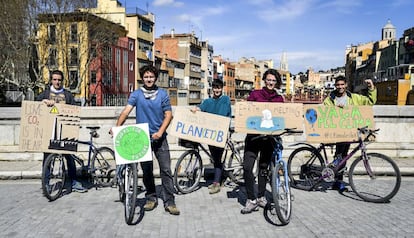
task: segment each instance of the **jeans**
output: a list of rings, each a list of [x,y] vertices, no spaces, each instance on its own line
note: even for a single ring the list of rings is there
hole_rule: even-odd
[[[174,196],[175,190],[173,182],[173,178],[171,170],[171,161],[168,143],[166,138],[162,138],[152,143],[152,149],[158,161],[159,166],[160,170],[160,174],[162,185],[162,198],[165,206],[175,205],[175,201]],[[143,181],[146,188],[146,198],[156,198],[156,193],[154,176],[153,171],[153,161],[147,161],[141,163],[141,167],[143,171]]]
[[[222,157],[224,150],[224,148],[217,147],[213,146],[209,146],[209,149],[212,157],[214,161],[214,169],[215,173],[214,174],[214,178],[213,182],[220,183],[221,181],[223,165],[222,161]]]
[[[271,141],[264,139],[260,139],[252,140],[256,135],[247,134],[245,141],[245,147],[243,167],[243,171],[247,196],[248,199],[253,200],[257,198],[254,191],[255,180],[253,172],[254,165],[258,156],[260,151],[260,155],[258,163],[259,174],[258,175],[258,197],[262,197],[265,195],[267,179],[267,172],[270,161],[273,151],[273,147]]]
[[[347,155],[350,147],[350,144],[344,143],[336,143],[336,147],[335,156],[334,155],[335,159],[338,155],[341,155],[343,159]],[[336,180],[343,180],[343,173],[341,173],[336,176]],[[338,168],[338,170],[339,170],[343,169],[346,165],[345,163],[342,167]]]

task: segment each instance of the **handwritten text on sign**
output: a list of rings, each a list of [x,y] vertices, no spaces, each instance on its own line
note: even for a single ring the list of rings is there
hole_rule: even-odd
[[[374,122],[372,106],[351,106],[343,108],[333,106],[313,105],[304,105],[305,125],[307,140],[309,142],[322,142],[327,143],[331,142],[352,141],[357,139],[357,129],[366,126],[370,128],[374,128]]]
[[[254,134],[274,134],[286,128],[295,128],[299,130],[303,128],[303,104],[295,103],[278,103],[256,102],[237,102],[235,109],[235,131]]]
[[[80,112],[80,107],[76,106],[58,103],[51,107],[48,107],[44,102],[23,101],[21,109],[21,117],[20,132],[19,149],[23,151],[32,151],[58,153],[72,153],[77,151],[77,142],[79,134],[79,130],[80,120],[79,116]]]
[[[224,147],[226,142],[230,122],[230,118],[209,113],[198,111],[194,113],[188,108],[176,108],[174,114],[174,118],[169,128],[169,134],[180,138],[189,140],[201,143],[215,146],[220,147]]]

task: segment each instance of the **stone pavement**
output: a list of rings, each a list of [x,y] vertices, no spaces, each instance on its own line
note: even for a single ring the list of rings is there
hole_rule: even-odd
[[[41,178],[41,171],[42,161],[33,160],[31,161],[26,160],[22,161],[16,161],[0,160],[0,180],[9,179],[32,179]],[[414,176],[414,158],[392,158],[398,165],[403,176]],[[155,176],[158,172],[157,162],[154,165],[154,170]]]
[[[151,212],[141,212],[137,217],[136,224],[128,226],[124,221],[123,206],[119,201],[117,189],[113,188],[90,189],[87,193],[70,193],[52,202],[48,202],[41,192],[39,179],[0,180],[0,237],[60,237],[76,238],[85,237],[109,238],[116,237],[197,238],[222,237],[226,238],[275,237],[388,237],[414,237],[414,208],[411,201],[414,194],[414,177],[404,177],[399,191],[390,203],[378,204],[363,202],[351,192],[342,195],[332,189],[322,192],[309,192],[293,189],[292,192],[294,196],[291,221],[287,226],[272,225],[266,219],[262,209],[251,214],[241,215],[240,210],[245,201],[245,187],[223,187],[220,193],[209,196],[206,184],[193,193],[176,196],[176,202],[181,211],[180,216],[172,216],[165,212],[159,198],[159,206]],[[143,193],[138,196],[139,206],[143,204]],[[160,180],[156,179],[156,184],[160,185]]]

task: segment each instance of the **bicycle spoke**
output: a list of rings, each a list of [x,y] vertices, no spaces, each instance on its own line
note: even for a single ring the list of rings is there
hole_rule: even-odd
[[[176,187],[180,192],[184,193],[188,193],[193,191],[197,188],[202,175],[202,163],[200,155],[195,151],[191,150],[185,152],[180,158],[177,163],[174,173],[174,182]]]
[[[400,172],[396,164],[388,157],[384,155],[376,153],[369,153],[366,160],[360,157],[352,163],[349,173],[349,182],[354,192],[363,199],[370,202],[388,202],[398,191],[400,186],[401,180]]]

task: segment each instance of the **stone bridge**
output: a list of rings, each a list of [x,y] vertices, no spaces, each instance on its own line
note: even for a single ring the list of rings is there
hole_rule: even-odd
[[[385,154],[394,158],[414,158],[414,106],[375,105],[373,108],[376,127],[380,129],[376,142],[368,146],[369,150]],[[0,115],[0,160],[16,161],[23,160],[42,160],[42,153],[23,152],[19,150],[20,116],[20,108],[15,107],[11,108],[1,108]],[[81,110],[81,126],[79,140],[88,140],[89,136],[86,126],[100,126],[100,137],[96,139],[98,145],[113,147],[112,144],[112,139],[108,133],[109,129],[115,125],[116,119],[123,107],[83,107]],[[284,139],[284,156],[288,156],[293,149],[288,145],[299,141],[304,141],[303,136],[286,136]],[[178,158],[185,148],[178,146],[176,137],[169,136],[169,140],[172,158]],[[132,112],[126,124],[135,124],[135,112]],[[245,135],[236,133],[234,136],[237,140],[243,140]],[[79,151],[84,154],[88,148],[80,147]]]

